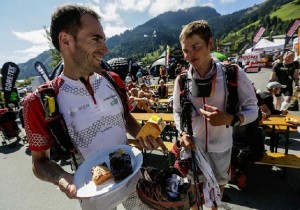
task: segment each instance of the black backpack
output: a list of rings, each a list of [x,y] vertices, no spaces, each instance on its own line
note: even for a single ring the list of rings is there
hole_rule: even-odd
[[[233,127],[233,137],[232,160],[232,165],[242,165],[245,163],[254,161],[258,160],[263,156],[264,148],[264,138],[263,131],[258,125],[258,118],[257,120],[244,126]],[[238,66],[234,64],[227,65],[223,65],[222,68],[225,74],[227,86],[228,94],[226,109],[226,112],[232,115],[238,113],[239,108],[238,87],[237,81],[238,77]],[[186,103],[188,90],[186,85],[187,77],[187,73],[180,75],[179,81],[180,93],[180,103],[182,107],[185,101]]]
[[[44,84],[40,86],[37,90],[38,95],[41,101],[42,106],[44,110],[44,116],[54,140],[52,143],[51,152],[51,159],[56,161],[60,160],[65,161],[70,161],[72,170],[77,169],[78,167],[75,157],[75,155],[77,152],[69,135],[64,119],[62,115],[59,111],[59,107],[56,99],[57,93],[55,89],[52,84],[52,81],[49,81]],[[125,88],[118,86],[111,75],[107,71],[103,70],[99,73],[103,76],[110,82],[117,92],[122,102],[124,110],[124,115],[125,119],[128,117],[129,113],[127,102],[127,96]]]

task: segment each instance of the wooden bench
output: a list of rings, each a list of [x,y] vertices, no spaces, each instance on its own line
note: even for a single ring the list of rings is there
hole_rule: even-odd
[[[286,132],[286,126],[275,126],[275,132],[282,133]],[[292,132],[298,132],[297,127],[298,126],[292,126],[294,127],[290,127],[289,131]],[[272,126],[265,126],[264,128],[266,129],[263,129],[267,132],[271,132],[272,128]]]
[[[265,152],[265,153],[262,159],[258,161],[254,162],[257,164],[270,165],[287,168],[295,168],[300,169],[300,155],[291,154],[275,153],[269,152]]]

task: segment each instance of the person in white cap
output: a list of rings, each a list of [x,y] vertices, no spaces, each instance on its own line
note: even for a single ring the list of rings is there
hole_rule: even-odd
[[[259,106],[262,112],[262,117],[263,119],[268,118],[270,115],[279,114],[285,115],[289,112],[286,110],[276,110],[274,105],[273,100],[275,96],[281,93],[281,89],[284,88],[286,88],[286,85],[283,85],[276,81],[272,81],[274,82],[269,82],[266,87],[267,89],[267,91],[259,92],[258,94],[261,98]]]
[[[276,108],[282,110],[287,110],[290,105],[293,94],[293,81],[295,82],[295,86],[298,87],[299,85],[299,77],[298,79],[299,73],[299,63],[298,61],[294,61],[295,56],[294,52],[290,51],[288,51],[284,53],[282,62],[278,62],[273,65],[271,74],[270,81],[277,81],[281,84],[287,86],[284,88],[282,88],[280,93],[276,95]],[[284,100],[281,104],[281,94],[285,95],[284,96]]]

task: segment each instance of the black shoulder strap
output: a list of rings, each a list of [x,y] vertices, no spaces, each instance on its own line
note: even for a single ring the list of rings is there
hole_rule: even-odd
[[[72,142],[68,132],[66,124],[62,115],[60,114],[56,96],[56,93],[51,81],[49,81],[42,85],[37,89],[38,94],[40,98],[42,106],[44,110],[45,116],[45,120],[54,139],[54,146],[57,152],[61,158],[72,158],[76,170],[78,167],[75,157],[76,150]]]
[[[188,91],[186,87],[187,75],[187,73],[183,73],[179,75],[178,84],[179,82],[180,96],[180,101],[182,107],[182,100],[187,98],[187,95]]]
[[[234,65],[228,64],[230,65],[225,65],[224,64],[223,69],[225,73],[227,86],[228,92],[227,103],[226,112],[233,115],[237,113],[239,108],[238,88],[237,79],[238,81],[238,69],[237,65],[232,64]]]
[[[118,85],[112,77],[107,71],[103,70],[99,73],[103,76],[109,81],[116,90],[122,102],[122,106],[123,105],[125,120],[128,117],[129,113],[129,108],[128,108],[126,89],[124,88],[119,87]]]

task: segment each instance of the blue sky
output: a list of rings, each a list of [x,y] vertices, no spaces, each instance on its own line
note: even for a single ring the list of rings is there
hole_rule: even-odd
[[[135,27],[144,23],[154,17],[167,11],[174,11],[195,6],[210,6],[216,9],[216,11],[222,15],[232,13],[241,9],[248,8],[265,0],[151,0],[80,0],[71,0],[67,1],[61,0],[1,0],[0,3],[0,67],[2,67],[4,63],[9,61],[17,63],[23,63],[36,56],[49,48],[49,44],[44,34],[44,27],[49,27],[51,14],[57,6],[66,3],[79,3],[87,5],[93,8],[99,13],[102,18],[102,24],[107,37],[122,33],[124,31]]]

